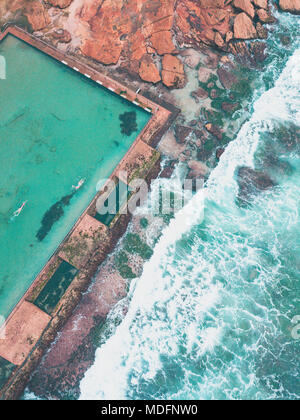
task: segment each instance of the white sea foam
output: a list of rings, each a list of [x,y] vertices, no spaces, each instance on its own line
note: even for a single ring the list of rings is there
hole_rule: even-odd
[[[239,165],[253,166],[254,155],[260,139],[260,134],[277,120],[299,123],[300,100],[299,96],[300,50],[297,50],[289,61],[274,88],[263,94],[255,104],[253,116],[242,128],[236,140],[228,146],[217,167],[212,173],[205,189],[198,192],[167,227],[155,248],[153,258],[145,265],[143,275],[132,286],[130,293],[131,301],[127,315],[112,337],[97,350],[95,363],[87,372],[81,383],[81,399],[110,399],[143,398],[147,389],[147,397],[192,398],[265,398],[264,390],[255,372],[259,370],[252,360],[242,356],[241,351],[245,354],[259,351],[261,341],[275,334],[273,320],[276,308],[268,312],[267,303],[273,301],[268,285],[276,280],[281,264],[278,254],[282,226],[268,226],[267,220],[280,221],[281,211],[285,211],[288,224],[293,234],[297,207],[293,201],[295,190],[291,189],[290,206],[285,209],[284,194],[279,191],[271,198],[276,201],[276,206],[264,197],[257,204],[261,212],[244,213],[234,205],[237,189],[234,173]],[[203,239],[201,229],[196,231],[202,223],[204,205],[206,210],[205,221],[209,226],[211,235],[209,241]],[[261,243],[265,241],[275,244],[268,255],[264,255]],[[180,385],[177,390],[170,378],[178,378]],[[214,366],[211,365],[210,354],[214,354]],[[232,334],[243,338],[230,339]],[[152,383],[153,396],[148,390]]]

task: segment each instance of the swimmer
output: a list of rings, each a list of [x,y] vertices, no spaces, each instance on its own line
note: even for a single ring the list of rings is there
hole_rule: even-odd
[[[13,217],[18,217],[24,208],[27,203],[27,201],[23,202],[23,203],[20,208],[13,213]]]
[[[73,184],[72,188],[76,190],[78,190],[82,187],[85,182],[85,180],[83,179],[81,179],[78,184],[79,185],[75,186]]]

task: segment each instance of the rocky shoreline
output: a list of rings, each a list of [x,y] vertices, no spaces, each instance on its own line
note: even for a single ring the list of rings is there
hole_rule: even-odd
[[[178,164],[184,166],[186,178],[194,180],[205,180],[220,158],[227,144],[233,139],[241,124],[248,116],[247,103],[251,97],[252,89],[251,83],[262,69],[268,53],[266,41],[268,34],[276,20],[273,13],[278,4],[265,0],[166,0],[154,1],[130,0],[126,2],[119,0],[62,0],[33,1],[15,0],[5,2],[0,7],[0,23],[15,22],[60,49],[93,66],[98,70],[136,89],[141,88],[142,94],[161,98],[180,107],[182,111],[176,122],[159,144],[159,149],[166,159],[160,177],[170,178]],[[42,398],[76,398],[79,394],[78,384],[86,371],[93,363],[95,351],[103,338],[106,317],[120,300],[120,321],[126,313],[126,297],[131,280],[141,274],[144,262],[151,256],[151,252],[163,228],[170,221],[162,215],[150,214],[135,215],[127,233],[120,241],[116,250],[100,267],[90,287],[46,354],[29,382],[29,390]],[[254,173],[245,168],[238,174],[242,177],[241,188],[247,191],[247,182],[252,181],[257,189],[270,187],[274,184],[262,173]],[[300,14],[300,0],[279,0],[279,7],[284,11]],[[282,43],[290,41],[284,33]]]

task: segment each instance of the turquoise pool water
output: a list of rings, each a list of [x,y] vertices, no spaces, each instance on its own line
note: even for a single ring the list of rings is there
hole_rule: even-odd
[[[150,118],[149,114],[105,89],[23,42],[10,35],[0,43],[0,55],[6,59],[7,80],[0,80],[0,281],[0,315],[6,317],[34,279],[96,193],[97,180],[108,177]],[[129,115],[130,125],[135,131],[124,134],[124,114]],[[14,212],[21,206],[23,202],[27,203],[18,217],[13,217]],[[84,186],[76,191],[71,187],[78,184],[81,179],[85,180]]]

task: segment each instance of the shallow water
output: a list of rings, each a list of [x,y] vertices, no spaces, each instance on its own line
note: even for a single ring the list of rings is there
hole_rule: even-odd
[[[1,158],[0,177],[0,315],[7,316],[17,302],[96,193],[96,187],[98,180],[107,178],[150,118],[149,114],[104,89],[12,36],[8,36],[0,45],[0,55],[6,59],[6,80],[0,80],[0,154]],[[64,213],[51,229],[40,231],[43,218],[47,211],[57,202],[66,203],[62,208]],[[128,136],[122,133],[119,116],[127,112],[136,112],[137,122],[137,130]],[[19,216],[14,219],[13,214],[26,201],[28,202]],[[77,185],[82,178],[86,182],[75,194],[72,185]]]
[[[128,314],[112,336],[97,350],[95,363],[87,372],[81,383],[81,399],[300,399],[300,343],[293,335],[293,318],[300,314],[300,243],[299,203],[300,189],[299,138],[300,116],[300,58],[299,39],[294,38],[291,47],[283,49],[278,40],[280,33],[297,34],[297,18],[287,15],[280,18],[280,23],[270,41],[271,56],[254,97],[251,119],[244,124],[235,140],[228,146],[217,167],[212,173],[204,190],[198,192],[184,209],[177,214],[156,245],[152,259],[145,265],[142,277],[132,284]],[[251,197],[251,206],[240,208],[237,202],[238,185],[236,179],[236,169],[242,165],[263,169],[277,182],[277,186],[270,190]]]

